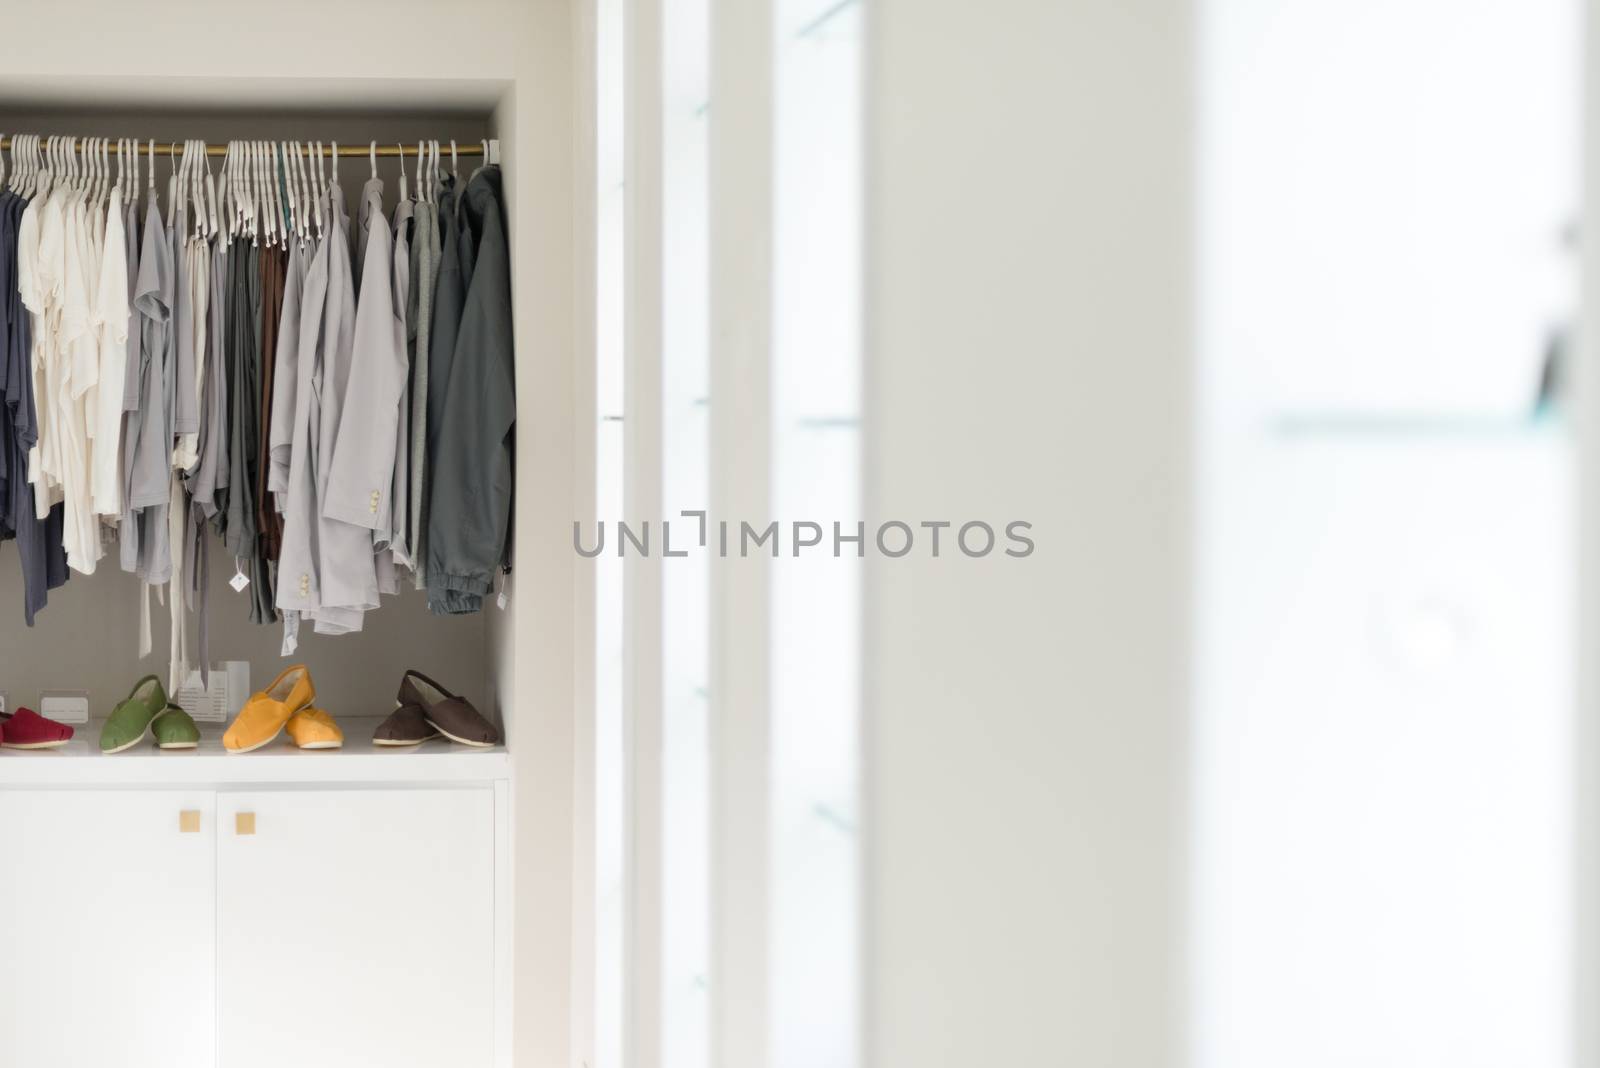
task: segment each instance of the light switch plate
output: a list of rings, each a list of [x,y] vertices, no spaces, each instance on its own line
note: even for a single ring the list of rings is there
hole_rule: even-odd
[[[256,834],[256,815],[252,812],[241,812],[236,814],[236,836],[250,836]]]

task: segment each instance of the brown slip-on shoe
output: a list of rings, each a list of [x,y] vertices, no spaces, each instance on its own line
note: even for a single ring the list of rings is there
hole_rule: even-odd
[[[410,704],[421,706],[427,723],[450,740],[473,747],[493,747],[501,742],[500,732],[491,724],[466,700],[450,693],[431,679],[413,670],[408,670],[403,676],[397,697],[401,707]]]
[[[423,709],[418,704],[404,704],[399,707],[375,728],[372,741],[377,746],[396,747],[413,746],[440,736],[438,731],[428,723]]]

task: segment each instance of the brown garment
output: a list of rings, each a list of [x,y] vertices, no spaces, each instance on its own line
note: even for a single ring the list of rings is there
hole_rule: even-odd
[[[287,272],[287,256],[283,248],[263,246],[260,251],[261,301],[261,406],[259,454],[261,461],[257,468],[254,492],[259,551],[264,559],[274,562],[278,560],[281,547],[283,524],[268,488],[271,416],[277,338]]]

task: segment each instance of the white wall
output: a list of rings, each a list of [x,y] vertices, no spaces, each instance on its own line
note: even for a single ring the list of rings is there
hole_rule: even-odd
[[[867,1063],[876,1068],[1000,1065],[1160,1066],[1178,1063],[1182,1048],[1185,744],[1189,523],[1190,12],[1183,0],[1008,1],[979,5],[950,0],[875,0],[869,5],[866,469],[869,510],[879,520],[1031,520],[1038,549],[1030,559],[868,559],[865,790],[869,811]]]

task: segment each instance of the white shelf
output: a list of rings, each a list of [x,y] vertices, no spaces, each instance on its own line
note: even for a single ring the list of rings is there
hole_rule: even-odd
[[[98,751],[101,720],[75,726],[75,737],[61,749],[35,751],[0,748],[0,789],[17,786],[265,785],[282,784],[431,784],[498,781],[509,779],[509,755],[503,746],[480,750],[439,739],[403,749],[372,745],[372,730],[382,719],[370,717],[339,717],[338,722],[345,735],[345,747],[333,750],[297,750],[286,733],[270,745],[250,753],[232,754],[223,749],[220,739],[226,724],[199,723],[202,737],[198,749],[162,751],[151,741],[111,756]]]

